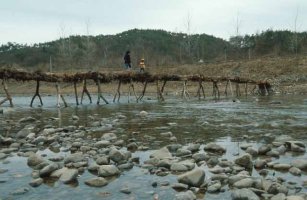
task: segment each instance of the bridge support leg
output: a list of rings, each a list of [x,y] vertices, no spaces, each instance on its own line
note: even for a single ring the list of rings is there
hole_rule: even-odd
[[[161,93],[165,92],[164,91],[165,86],[167,82],[167,80],[165,80],[164,79],[163,84],[161,88]]]
[[[76,105],[79,105],[78,96],[77,89],[77,85],[76,84],[78,83],[74,82],[74,90],[76,101]]]
[[[35,81],[37,82],[36,87],[36,91],[33,97],[32,98],[30,105],[30,107],[32,107],[34,99],[36,98],[36,96],[39,98],[41,106],[43,106],[43,103],[41,97],[39,93],[40,81],[39,80]]]
[[[132,90],[136,99],[137,102],[137,98],[138,99],[136,94],[135,91],[133,83],[131,77],[130,79],[129,87],[128,98],[128,103],[130,103],[131,87],[132,89]]]
[[[58,83],[56,83],[55,87],[56,85],[57,99],[57,106],[59,109],[60,105],[60,98],[61,98],[63,102],[65,107],[67,107],[67,104],[64,97],[61,93],[60,91],[60,87]]]
[[[113,99],[113,102],[115,102],[117,96],[118,97],[117,100],[118,103],[121,95],[120,90],[121,84],[121,80],[119,80],[119,82],[118,87]]]
[[[148,82],[146,81],[143,88],[142,94],[138,97],[137,102],[141,100],[142,100],[143,96],[144,97],[146,90]]]
[[[159,80],[156,81],[157,91],[157,97],[159,102],[165,101],[164,100],[164,98],[159,85]]]
[[[4,91],[6,95],[6,97],[2,100],[0,101],[0,105],[1,105],[7,101],[11,102],[10,103],[11,108],[12,107],[14,106],[12,100],[12,98],[9,93],[8,90],[6,83],[6,81],[7,80],[3,79],[2,83],[4,90]]]
[[[236,83],[236,95],[237,97],[241,96],[240,87],[239,83]]]
[[[103,101],[107,104],[109,104],[109,103],[103,96],[101,90],[101,88],[100,81],[99,76],[96,81],[97,83],[98,91],[98,95],[97,106],[100,102],[100,98],[104,100]]]
[[[86,93],[90,101],[91,104],[92,102],[92,100],[89,92],[87,88],[87,82],[85,78],[83,81],[83,88],[81,96],[81,103],[82,105],[84,93]]]
[[[227,91],[230,80],[229,79],[226,83],[224,95],[227,97],[228,95],[228,91]]]
[[[201,98],[201,91],[202,93],[204,98],[205,98],[205,94],[203,85],[202,84],[202,80],[199,81],[199,86],[197,91],[196,98],[198,96],[199,101]]]
[[[183,99],[184,97],[185,101],[187,98],[190,98],[190,96],[187,90],[187,81],[186,79],[183,83],[183,86],[182,95],[181,95]]]
[[[215,97],[215,101],[219,100],[220,98],[220,94],[219,89],[217,83],[217,81],[213,81],[213,96]]]

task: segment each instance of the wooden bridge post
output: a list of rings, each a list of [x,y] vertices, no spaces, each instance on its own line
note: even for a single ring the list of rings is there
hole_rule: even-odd
[[[183,85],[182,95],[181,95],[183,99],[184,97],[185,101],[187,98],[190,98],[190,96],[187,90],[187,80],[184,80]]]
[[[104,100],[103,101],[107,104],[109,104],[109,103],[103,96],[101,90],[100,81],[100,77],[99,74],[96,80],[97,85],[98,89],[98,93],[97,106],[100,102],[100,98]]]
[[[77,84],[75,80],[74,83],[74,90],[76,101],[76,105],[79,105],[78,97],[77,90],[77,85],[75,84]]]
[[[228,91],[227,91],[230,80],[229,79],[226,83],[224,95],[227,97],[228,95]]]
[[[165,101],[164,100],[164,98],[159,85],[159,80],[156,81],[157,91],[157,97],[159,102]]]
[[[138,97],[137,102],[141,100],[142,100],[143,96],[144,97],[146,90],[148,82],[146,79],[143,89],[143,90],[140,96]]]
[[[217,83],[217,81],[213,81],[213,96],[214,96],[216,101],[220,99],[220,94],[219,89]]]
[[[83,79],[83,88],[81,96],[81,103],[82,105],[84,93],[86,93],[90,101],[91,104],[92,102],[92,100],[89,92],[87,88],[87,83],[86,79]]]
[[[228,80],[226,85],[225,92],[226,98],[228,95],[228,84],[230,89],[232,99],[234,97],[233,92],[233,90],[231,80]]]
[[[8,91],[8,88],[6,84],[6,79],[3,79],[2,83],[4,90],[4,91],[6,95],[6,96],[1,102],[0,100],[0,104],[1,106],[4,102],[8,101],[10,102],[10,106],[12,107],[14,106],[12,101],[12,97],[10,95]]]
[[[136,102],[138,98],[137,97],[137,96],[135,92],[134,85],[131,77],[129,82],[128,97],[128,103],[130,103],[131,88],[132,88],[134,95],[136,99]]]
[[[202,84],[202,80],[199,80],[199,86],[197,91],[196,96],[198,96],[199,101],[201,98],[201,91],[202,93],[204,98],[205,98],[205,94],[204,89]]]
[[[237,81],[236,86],[236,95],[237,97],[241,96],[240,87],[239,83]]]
[[[32,107],[34,99],[36,98],[37,95],[40,101],[41,106],[43,106],[43,103],[41,97],[39,93],[40,81],[38,80],[36,80],[36,91],[33,97],[32,98],[30,105],[30,107]]]
[[[63,102],[65,107],[69,107],[68,106],[63,95],[62,95],[60,91],[60,87],[58,82],[56,82],[55,87],[56,85],[57,99],[57,106],[59,109],[60,105],[60,98],[61,98]]]
[[[120,91],[121,83],[122,82],[120,78],[118,85],[118,87],[113,99],[113,102],[115,102],[117,96],[118,97],[117,100],[118,103],[121,95]]]
[[[161,88],[161,93],[163,94],[165,86],[167,82],[167,80],[163,80],[163,84]]]

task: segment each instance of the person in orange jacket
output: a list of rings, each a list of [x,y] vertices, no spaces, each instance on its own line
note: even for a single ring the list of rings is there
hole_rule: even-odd
[[[144,72],[145,70],[145,61],[143,57],[140,61],[139,65],[140,69],[140,72]]]

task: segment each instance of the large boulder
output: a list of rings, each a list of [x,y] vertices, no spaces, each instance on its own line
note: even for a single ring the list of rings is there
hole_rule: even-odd
[[[253,186],[254,180],[251,178],[245,178],[240,180],[236,182],[235,182],[233,186],[240,189],[243,188],[249,188]]]
[[[17,132],[16,137],[19,138],[26,138],[30,133],[34,131],[35,127],[32,125],[28,125],[24,127],[24,128]]]
[[[295,159],[297,160],[293,160],[291,163],[291,165],[302,170],[306,170],[307,168],[307,159]]]
[[[63,173],[67,170],[69,169],[65,167],[64,167],[62,168],[61,168],[57,170],[55,170],[55,171],[51,173],[50,177],[56,178],[60,178]]]
[[[204,182],[205,174],[204,170],[203,170],[199,168],[196,168],[191,171],[185,173],[179,176],[178,177],[178,182],[181,183],[186,184],[190,186],[199,187]]]
[[[195,195],[192,191],[189,190],[185,192],[181,192],[175,195],[175,200],[196,200],[196,196]]]
[[[253,165],[251,155],[249,154],[245,154],[241,156],[238,158],[234,160],[235,164],[239,165],[246,168],[247,169],[252,169]]]
[[[113,176],[120,174],[120,172],[118,168],[116,166],[112,165],[103,165],[99,167],[98,170],[98,176],[102,177],[106,177]]]
[[[59,168],[58,164],[53,163],[51,164],[50,164],[41,169],[39,172],[40,177],[44,177],[48,176],[53,172]]]
[[[299,141],[295,141],[291,140],[292,141],[287,141],[285,142],[285,146],[286,146],[288,150],[295,152],[304,152],[306,151],[305,147],[306,148],[304,143]]]
[[[97,142],[93,145],[97,148],[105,148],[111,145],[111,142],[107,140],[102,140]]]
[[[60,181],[64,183],[69,183],[75,180],[76,180],[76,179],[78,175],[78,170],[76,169],[66,169],[66,171],[65,169],[60,177]]]
[[[215,153],[225,153],[226,151],[226,149],[219,145],[215,143],[208,143],[204,148],[205,151],[207,151]]]
[[[260,200],[260,199],[254,192],[249,189],[244,188],[242,189],[238,189],[233,191],[231,195],[232,200]]]
[[[102,187],[108,184],[107,180],[102,177],[96,177],[98,178],[93,178],[85,181],[85,184],[92,187]]]
[[[32,167],[40,164],[44,162],[45,162],[43,158],[41,156],[34,153],[32,154],[28,157],[27,162],[28,166]]]
[[[87,161],[87,160],[81,152],[77,153],[75,153],[68,156],[64,159],[64,164],[73,163]]]
[[[263,145],[259,147],[258,150],[258,154],[260,155],[264,155],[268,152],[272,150],[270,149],[272,149],[270,145]]]
[[[116,163],[123,163],[127,161],[127,157],[125,153],[121,151],[116,149],[117,148],[112,148],[109,153],[109,158]]]
[[[101,138],[102,140],[113,141],[117,140],[117,137],[115,133],[110,133],[112,132],[108,133],[104,133],[102,137]]]
[[[154,153],[149,156],[152,158],[156,158],[161,160],[162,159],[172,158],[172,155],[169,151],[167,147],[164,147],[160,149],[155,151]]]

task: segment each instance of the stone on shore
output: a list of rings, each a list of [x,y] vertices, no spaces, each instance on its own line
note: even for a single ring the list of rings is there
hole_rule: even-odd
[[[299,168],[295,167],[291,167],[289,170],[289,171],[292,175],[299,176],[301,175],[301,170]]]
[[[196,198],[196,197],[194,193],[191,191],[189,190],[185,192],[181,192],[175,195],[175,200],[195,200]]]
[[[112,165],[103,165],[99,167],[98,170],[98,176],[102,177],[106,177],[113,176],[120,174],[120,172],[118,168],[116,166]]]
[[[10,193],[10,194],[15,195],[22,195],[28,192],[29,192],[29,188],[25,187],[17,189],[16,190]]]
[[[68,156],[64,159],[64,164],[73,163],[85,161],[87,161],[87,160],[81,152],[77,152],[79,153],[75,153]]]
[[[92,187],[102,187],[108,184],[107,180],[102,177],[96,177],[98,178],[93,178],[85,181],[85,184]]]
[[[40,177],[45,177],[50,175],[51,173],[59,168],[58,164],[53,163],[51,164],[50,164],[41,169],[39,172]]]
[[[280,193],[275,195],[270,199],[273,200],[286,200],[286,195],[282,193]]]
[[[253,186],[254,180],[251,178],[246,178],[242,179],[234,183],[233,186],[239,189],[245,188],[249,188]]]
[[[109,158],[116,163],[122,163],[126,162],[127,158],[125,154],[123,154],[125,153],[121,151],[116,149],[117,148],[112,148],[109,153]]]
[[[295,159],[297,160],[293,160],[291,163],[291,165],[302,170],[306,170],[307,168],[307,159]]]
[[[162,160],[160,159],[172,158],[172,155],[169,151],[167,147],[164,147],[160,149],[155,151],[154,153],[149,156],[152,158],[156,158]]]
[[[260,199],[254,192],[249,189],[243,188],[245,189],[238,189],[233,191],[231,195],[232,200],[260,200]]]
[[[63,170],[63,172],[61,176],[60,177],[60,181],[64,183],[69,183],[77,179],[78,174],[78,170],[76,169],[65,169],[67,170]]]
[[[43,179],[42,178],[38,178],[33,180],[28,184],[33,187],[37,187],[41,185],[43,183]]]
[[[204,182],[205,174],[204,170],[203,170],[199,168],[196,168],[191,171],[190,171],[178,176],[178,182],[181,183],[186,184],[190,186],[199,187]]]
[[[208,143],[204,148],[205,151],[207,151],[215,153],[225,153],[226,151],[226,149],[215,143]]]
[[[251,155],[249,154],[245,154],[241,156],[238,158],[234,160],[235,164],[239,165],[246,168],[247,169],[252,169],[253,165]]]
[[[44,162],[44,160],[41,156],[34,153],[32,154],[28,157],[27,162],[28,166],[33,167],[38,165]]]

